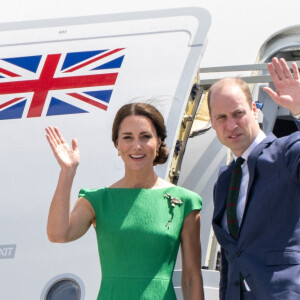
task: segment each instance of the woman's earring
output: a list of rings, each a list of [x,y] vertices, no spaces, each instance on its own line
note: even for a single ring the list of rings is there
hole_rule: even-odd
[[[121,156],[120,151],[118,151],[118,156]]]
[[[156,151],[156,157],[160,156],[159,155],[159,151]]]

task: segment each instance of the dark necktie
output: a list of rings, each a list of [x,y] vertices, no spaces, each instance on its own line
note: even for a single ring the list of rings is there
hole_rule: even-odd
[[[236,159],[236,160],[232,173],[227,199],[226,212],[228,229],[231,236],[235,239],[236,239],[239,231],[239,226],[237,216],[237,205],[240,187],[242,175],[242,171],[241,166],[245,160],[241,157],[240,157]]]

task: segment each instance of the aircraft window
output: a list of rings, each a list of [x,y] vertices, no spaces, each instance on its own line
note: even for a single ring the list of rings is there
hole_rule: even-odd
[[[67,300],[65,299],[72,300],[80,300],[81,292],[79,284],[76,282],[72,280],[68,279],[64,279],[57,282],[55,282],[49,290],[45,298],[47,300]]]

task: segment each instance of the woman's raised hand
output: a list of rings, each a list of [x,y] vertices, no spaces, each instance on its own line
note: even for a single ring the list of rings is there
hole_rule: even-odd
[[[79,163],[80,159],[80,155],[77,140],[75,139],[72,140],[72,148],[69,147],[64,138],[61,134],[58,128],[49,126],[46,129],[46,136],[53,153],[59,164],[62,170],[67,171],[75,171]]]

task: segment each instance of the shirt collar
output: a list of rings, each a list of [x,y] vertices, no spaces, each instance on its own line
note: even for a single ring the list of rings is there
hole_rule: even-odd
[[[242,155],[242,156],[246,161],[248,158],[248,157],[253,149],[263,140],[265,139],[266,135],[262,130],[259,130],[259,132],[257,136],[252,143],[244,152]],[[237,158],[234,154],[233,156],[236,161]]]

